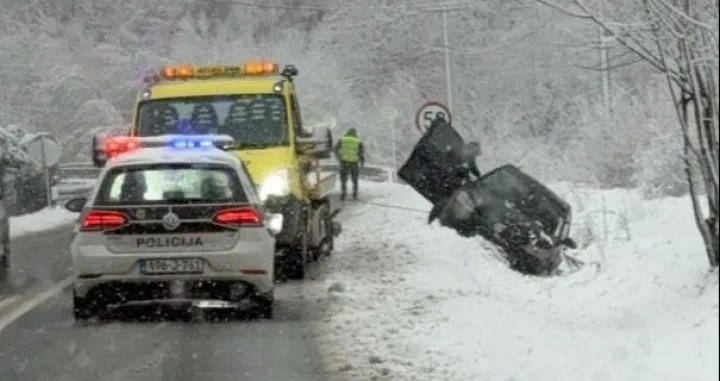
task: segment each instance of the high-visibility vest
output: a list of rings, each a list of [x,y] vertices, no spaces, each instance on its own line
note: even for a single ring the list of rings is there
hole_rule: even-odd
[[[339,152],[340,157],[341,161],[345,162],[349,162],[353,163],[358,162],[359,156],[359,151],[360,141],[357,137],[346,135],[340,139],[341,145]]]

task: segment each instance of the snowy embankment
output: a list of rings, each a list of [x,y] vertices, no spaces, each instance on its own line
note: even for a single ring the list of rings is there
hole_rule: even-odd
[[[60,226],[69,225],[78,218],[78,214],[70,212],[61,207],[45,208],[37,212],[19,216],[10,217],[10,232],[11,238],[17,238],[24,235],[36,233],[51,230]]]
[[[564,278],[532,278],[513,273],[489,254],[482,239],[463,239],[444,228],[426,225],[426,214],[411,210],[429,210],[429,205],[406,186],[363,183],[364,204],[343,213],[344,227],[318,302],[327,308],[324,320],[318,323],[319,340],[330,374],[340,380],[444,381],[608,381],[709,381],[718,379],[718,276],[710,277],[705,288],[698,287],[706,273],[706,261],[686,199],[643,201],[631,191],[581,191],[565,186],[555,188],[574,205],[574,236],[585,249],[577,252],[579,258],[601,262],[600,272],[595,266]],[[382,207],[377,204],[395,205],[401,208]]]

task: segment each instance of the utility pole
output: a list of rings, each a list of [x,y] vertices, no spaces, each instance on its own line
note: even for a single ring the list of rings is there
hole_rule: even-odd
[[[443,47],[444,55],[446,98],[447,106],[451,113],[455,114],[453,110],[452,83],[452,67],[449,37],[448,13],[454,11],[467,10],[467,7],[441,7],[443,8],[430,9],[424,10],[427,12],[440,12],[442,19]]]
[[[600,56],[601,78],[602,93],[604,106],[607,118],[612,118],[613,109],[612,111],[611,86],[610,78],[609,49],[609,43],[613,36],[604,27],[600,37],[599,52]],[[604,15],[608,12],[608,4],[604,3],[602,6]]]
[[[447,15],[448,11],[447,8],[443,8],[442,13],[443,44],[444,51],[445,69],[446,96],[447,98],[447,106],[450,111],[453,112],[452,101],[452,72],[450,52],[449,39],[448,25],[447,20]]]
[[[539,39],[537,38],[538,22],[540,15],[536,10],[535,15],[532,19],[533,29],[535,32],[532,37],[531,56],[531,73],[532,77],[531,82],[531,101],[533,113],[538,112],[538,87],[537,54],[537,48],[539,45]],[[531,133],[533,137],[537,137],[540,133],[541,128],[540,128],[534,118],[530,125]]]
[[[609,40],[612,38],[604,31],[600,39],[599,51],[602,93],[603,103],[608,116],[612,116],[612,105],[610,79],[610,73],[609,56],[608,52],[609,48]]]

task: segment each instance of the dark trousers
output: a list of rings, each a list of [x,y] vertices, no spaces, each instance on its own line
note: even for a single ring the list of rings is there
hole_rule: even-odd
[[[341,162],[340,167],[341,194],[341,197],[344,199],[347,193],[347,184],[348,176],[350,176],[352,182],[353,188],[353,196],[357,199],[358,191],[358,186],[359,168],[358,163],[354,162]]]

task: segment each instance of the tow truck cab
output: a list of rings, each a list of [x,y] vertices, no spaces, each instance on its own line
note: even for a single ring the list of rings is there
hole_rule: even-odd
[[[146,76],[144,89],[138,93],[129,135],[143,137],[170,134],[211,134],[230,135],[237,143],[228,150],[237,155],[246,165],[260,195],[270,212],[283,214],[285,222],[281,233],[276,236],[279,254],[283,254],[283,260],[292,264],[291,277],[300,278],[304,277],[305,265],[319,253],[330,254],[333,234],[339,232],[339,226],[332,223],[333,216],[328,195],[336,186],[336,174],[324,173],[320,170],[319,159],[330,157],[333,146],[331,131],[327,126],[305,126],[303,122],[294,79],[300,72],[291,64],[282,69],[274,62],[254,61],[240,66],[167,66]],[[96,138],[93,144],[93,161],[98,165],[103,165],[102,138]]]

